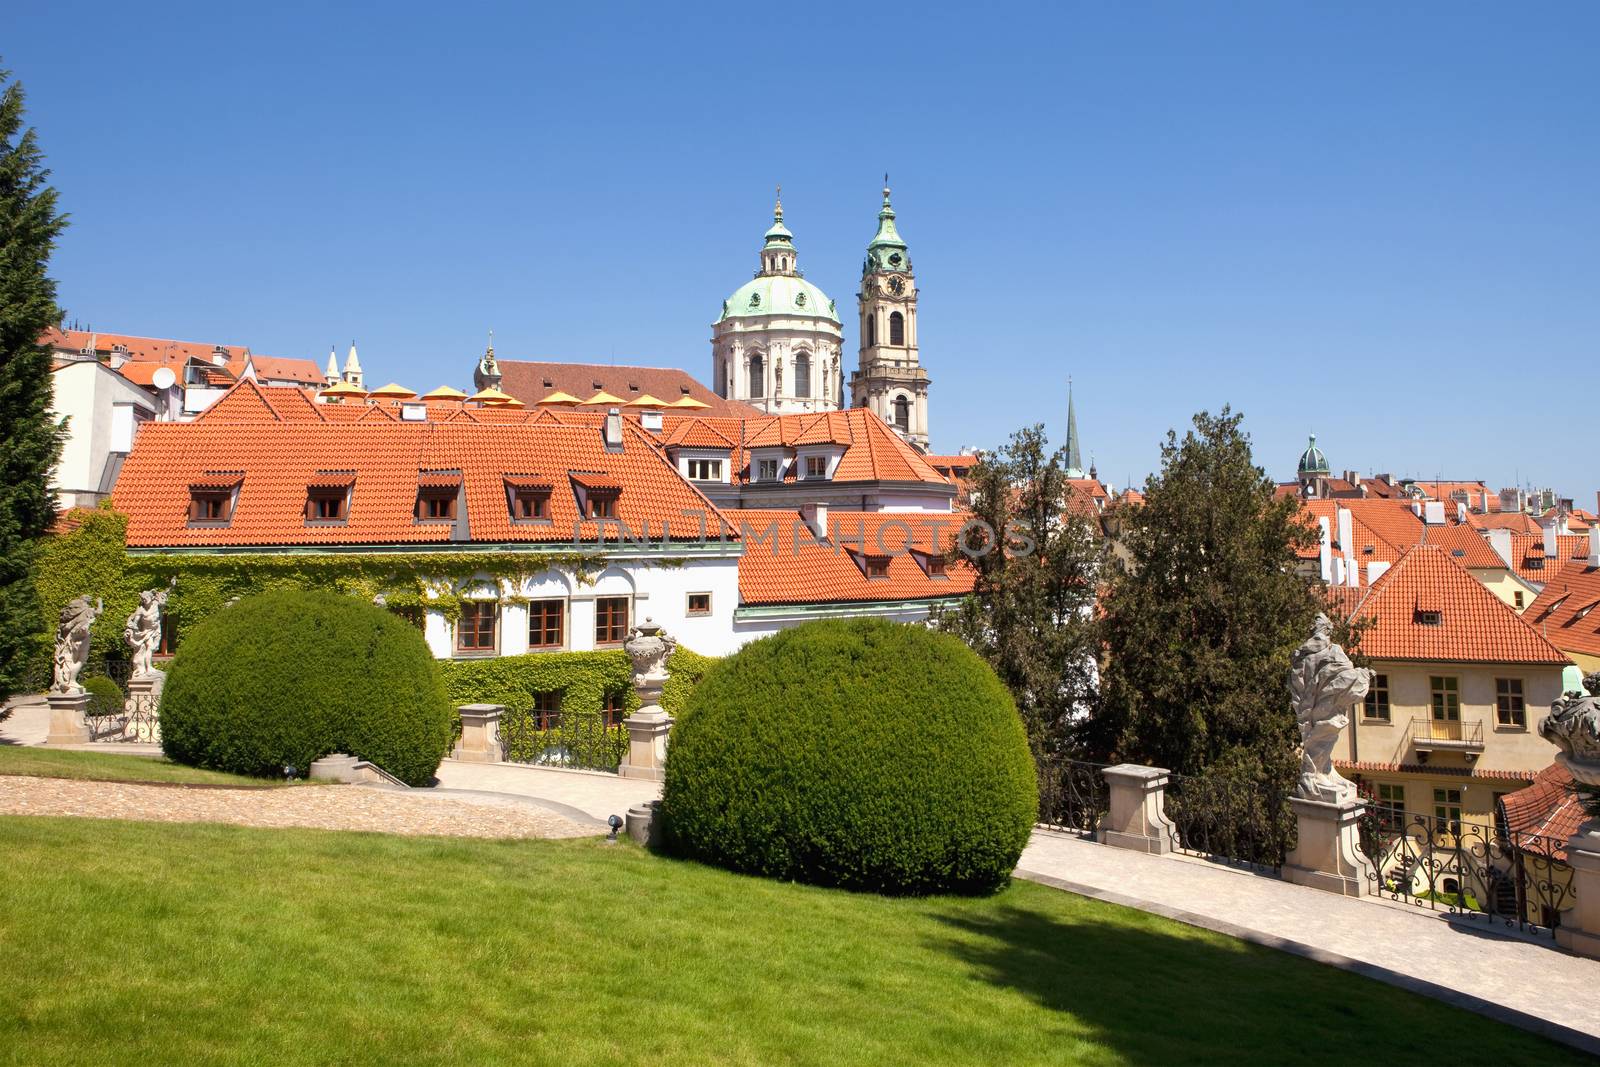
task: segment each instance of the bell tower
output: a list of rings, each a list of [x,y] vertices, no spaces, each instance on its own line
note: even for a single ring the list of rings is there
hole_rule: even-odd
[[[870,408],[909,442],[926,452],[929,441],[927,410],[928,376],[920,364],[917,327],[917,290],[907,245],[898,233],[886,174],[877,233],[868,246],[858,297],[859,325],[859,365],[850,382],[852,406]]]

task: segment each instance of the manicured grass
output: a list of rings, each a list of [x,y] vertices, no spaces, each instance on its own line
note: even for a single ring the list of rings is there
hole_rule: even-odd
[[[0,1058],[25,1064],[166,1062],[798,1064],[1300,1062],[1379,1056],[1386,1062],[1576,1063],[1578,1054],[1502,1025],[1328,967],[1026,882],[987,899],[892,899],[749,879],[600,842],[489,842],[310,831],[14,817],[0,819]]]
[[[284,785],[281,780],[260,779],[189,767],[163,759],[124,754],[11,746],[0,746],[0,775],[14,775],[112,781],[249,786]]]

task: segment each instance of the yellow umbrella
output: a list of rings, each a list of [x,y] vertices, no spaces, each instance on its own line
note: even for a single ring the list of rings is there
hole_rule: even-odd
[[[629,402],[626,406],[655,407],[657,408],[666,406],[665,402],[647,393]]]
[[[586,406],[603,405],[619,405],[623,403],[622,399],[603,390],[600,390],[593,396],[581,403]]]
[[[580,399],[563,391],[557,390],[539,401],[537,405],[577,405],[583,403]]]
[[[340,381],[334,385],[326,388],[321,391],[322,396],[351,397],[364,397],[368,395],[365,390],[351,383],[344,381]]]
[[[488,387],[471,396],[467,400],[480,402],[488,405],[502,405],[511,402],[514,398],[495,387]]]
[[[414,391],[392,382],[373,391],[369,395],[374,397],[407,399],[416,396]]]
[[[711,406],[689,395],[685,395],[668,406],[676,408],[708,408]]]
[[[423,396],[419,399],[426,400],[465,400],[468,394],[447,385],[441,385]]]

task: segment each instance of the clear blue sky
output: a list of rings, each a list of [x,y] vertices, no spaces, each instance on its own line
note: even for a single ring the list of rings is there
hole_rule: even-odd
[[[1285,478],[1312,428],[1335,467],[1553,484],[1592,507],[1600,476],[1593,416],[1600,357],[1600,3],[1075,3],[1034,6],[671,4],[345,5],[137,5],[54,1],[8,12],[0,53],[24,83],[71,225],[53,264],[69,316],[106,330],[243,344],[265,354],[316,358],[357,339],[369,378],[422,388],[465,381],[491,327],[500,356],[671,364],[708,378],[710,325],[724,297],[750,275],[778,181],[803,267],[853,321],[854,290],[886,168],[917,270],[935,449],[992,444],[1034,420],[1065,436],[1065,378],[1075,378],[1084,447],[1117,485],[1156,466],[1161,436],[1199,408],[1242,408],[1261,463]]]

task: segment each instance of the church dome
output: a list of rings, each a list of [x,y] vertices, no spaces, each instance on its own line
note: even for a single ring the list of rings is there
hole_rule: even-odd
[[[1316,446],[1316,439],[1314,434],[1309,437],[1308,447],[1303,451],[1300,457],[1297,470],[1300,475],[1320,474],[1325,476],[1330,470],[1325,454]]]
[[[813,316],[840,323],[834,303],[821,289],[797,275],[774,274],[757,276],[736,290],[726,302],[717,322],[738,318],[766,316]]]

